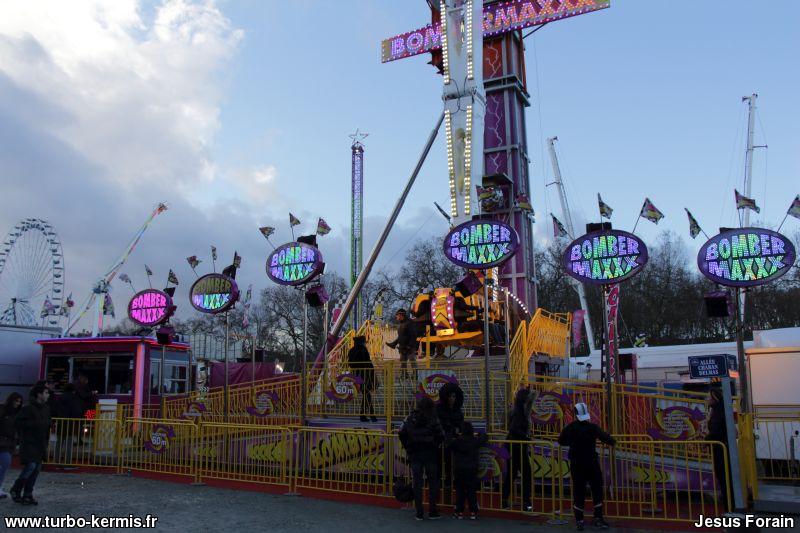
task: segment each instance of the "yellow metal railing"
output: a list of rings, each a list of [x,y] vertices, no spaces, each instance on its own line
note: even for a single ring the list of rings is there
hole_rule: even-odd
[[[220,480],[272,485],[296,492],[321,491],[390,500],[395,479],[411,479],[409,459],[395,432],[350,428],[286,427],[134,418],[94,420],[56,419],[48,463],[69,466],[101,466],[182,476],[194,482]],[[722,443],[699,441],[661,441],[638,435],[618,435],[616,447],[598,447],[598,455],[604,481],[605,513],[608,517],[666,522],[696,522],[698,515],[719,516],[730,506],[731,499],[727,453]],[[493,436],[480,451],[479,502],[481,509],[550,518],[571,515],[572,486],[567,452],[550,439],[511,441]],[[441,448],[437,479],[441,490],[438,501],[443,507],[453,502],[454,464],[446,445]],[[725,459],[715,467],[714,456]]]
[[[535,355],[541,355],[556,358],[568,358],[570,353],[570,340],[572,315],[568,313],[552,313],[539,307],[530,322],[522,322],[513,336],[509,349],[511,364],[512,387],[528,382],[530,359]]]

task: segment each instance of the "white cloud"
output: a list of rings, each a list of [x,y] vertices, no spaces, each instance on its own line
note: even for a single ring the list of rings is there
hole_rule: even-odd
[[[209,147],[219,126],[219,106],[222,94],[219,74],[226,61],[234,54],[242,35],[212,2],[200,4],[179,0],[169,0],[158,6],[149,24],[142,6],[135,0],[98,1],[79,2],[26,2],[4,3],[0,10],[0,68],[18,87],[31,92],[64,111],[65,120],[48,124],[49,133],[74,148],[90,161],[106,171],[110,179],[127,187],[167,181],[185,191],[210,174]]]

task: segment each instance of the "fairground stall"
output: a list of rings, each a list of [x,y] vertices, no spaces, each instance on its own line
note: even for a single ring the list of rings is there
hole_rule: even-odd
[[[37,341],[42,347],[41,378],[54,382],[57,392],[61,392],[67,383],[74,383],[85,397],[91,394],[94,400],[115,400],[119,404],[132,404],[131,410],[135,416],[141,416],[143,406],[157,404],[161,401],[158,393],[159,373],[163,353],[164,385],[167,394],[183,394],[189,391],[194,366],[188,344],[179,342],[172,342],[162,347],[154,337],[85,337],[44,339]]]

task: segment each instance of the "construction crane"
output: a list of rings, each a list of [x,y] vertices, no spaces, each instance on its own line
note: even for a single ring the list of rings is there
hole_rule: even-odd
[[[81,306],[82,311],[73,322],[69,324],[63,335],[67,336],[69,332],[83,317],[94,304],[94,319],[92,325],[92,336],[96,337],[102,334],[106,298],[110,288],[110,284],[117,275],[140,240],[144,233],[156,216],[168,209],[168,205],[160,202],[153,210],[146,220],[138,230],[117,260],[107,269],[105,274],[94,284],[91,294],[87,297]]]

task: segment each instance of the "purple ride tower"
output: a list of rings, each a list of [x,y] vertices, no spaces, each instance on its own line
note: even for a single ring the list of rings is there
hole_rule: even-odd
[[[527,89],[522,29],[610,7],[610,0],[520,0],[502,1],[488,0],[483,2],[481,24],[483,44],[481,65],[486,104],[483,119],[483,182],[470,184],[499,187],[504,195],[504,205],[491,212],[473,216],[498,219],[506,222],[516,230],[521,241],[518,253],[500,268],[500,282],[531,309],[537,308],[536,271],[533,253],[532,213],[527,205],[530,196],[529,173],[525,110],[531,103]],[[450,38],[446,28],[442,28],[440,12],[446,8],[450,14],[459,9],[469,9],[469,0],[427,0],[431,11],[431,24],[382,41],[382,61],[387,62],[424,53],[431,53],[431,64],[447,77],[446,60],[443,56],[442,40]],[[464,214],[458,212],[462,206],[458,205],[453,215]]]

